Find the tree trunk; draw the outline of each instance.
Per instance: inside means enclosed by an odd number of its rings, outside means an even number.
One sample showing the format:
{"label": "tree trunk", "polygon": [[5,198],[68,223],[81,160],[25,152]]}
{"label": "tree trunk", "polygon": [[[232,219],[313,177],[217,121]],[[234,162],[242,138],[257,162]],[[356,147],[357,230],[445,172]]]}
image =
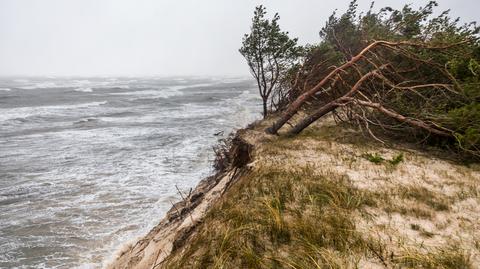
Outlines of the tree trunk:
{"label": "tree trunk", "polygon": [[[452,133],[442,130],[440,130],[420,120],[416,119],[408,118],[392,110],[386,108],[379,103],[375,103],[366,101],[359,100],[355,100],[358,104],[364,106],[373,108],[388,116],[397,120],[400,122],[405,123],[417,128],[422,129],[431,133],[441,136],[448,137],[453,137]],[[348,98],[353,99],[354,98]]]}
{"label": "tree trunk", "polygon": [[262,98],[263,102],[263,118],[266,119],[268,112],[267,104],[268,98]]}
{"label": "tree trunk", "polygon": [[322,117],[326,114],[332,111],[342,104],[348,101],[347,98],[354,96],[360,89],[363,83],[368,79],[372,77],[377,76],[379,71],[388,65],[383,65],[375,70],[369,72],[361,77],[355,84],[351,89],[351,90],[344,95],[328,103],[317,110],[312,114],[308,116],[299,123],[289,131],[289,135],[294,135],[299,133],[307,127],[318,119]]}
{"label": "tree trunk", "polygon": [[294,127],[287,133],[290,135],[295,135],[299,133],[311,124],[328,113],[336,109],[340,104],[338,100],[334,100],[325,105],[304,119],[298,124]]}
{"label": "tree trunk", "polygon": [[389,43],[384,41],[375,41],[369,45],[365,48],[358,54],[349,61],[345,63],[341,66],[335,69],[331,72],[324,78],[314,87],[300,96],[289,106],[287,110],[282,117],[278,120],[270,127],[266,131],[271,134],[277,134],[278,130],[292,117],[293,117],[304,103],[306,101],[312,97],[315,93],[322,89],[324,85],[328,82],[336,75],[345,69],[353,65],[362,58],[364,54],[373,48],[379,45],[385,43]]}
{"label": "tree trunk", "polygon": [[380,46],[386,46],[388,47],[404,45],[409,46],[421,46],[421,45],[409,42],[398,42],[378,41],[374,41],[367,46],[359,53],[341,66],[333,70],[316,85],[313,88],[299,96],[294,102],[292,102],[282,117],[275,122],[272,126],[266,129],[266,132],[272,134],[277,134],[278,130],[292,117],[296,114],[302,105],[307,101],[316,93],[322,89],[328,82],[338,74],[348,68],[352,66],[357,62],[363,58],[365,54],[374,48]]}

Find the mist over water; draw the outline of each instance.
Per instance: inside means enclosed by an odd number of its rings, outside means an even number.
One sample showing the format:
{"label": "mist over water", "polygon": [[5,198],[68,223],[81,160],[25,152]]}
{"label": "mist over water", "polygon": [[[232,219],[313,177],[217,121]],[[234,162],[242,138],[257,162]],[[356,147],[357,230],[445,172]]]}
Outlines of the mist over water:
{"label": "mist over water", "polygon": [[0,79],[0,268],[97,268],[123,243],[145,233],[156,224],[179,196],[174,185],[186,191],[211,172],[212,147],[219,138],[212,134],[223,131],[227,134],[233,129],[242,127],[260,117],[260,104],[254,84],[250,79],[200,78],[92,78],[84,79],[26,78]]}

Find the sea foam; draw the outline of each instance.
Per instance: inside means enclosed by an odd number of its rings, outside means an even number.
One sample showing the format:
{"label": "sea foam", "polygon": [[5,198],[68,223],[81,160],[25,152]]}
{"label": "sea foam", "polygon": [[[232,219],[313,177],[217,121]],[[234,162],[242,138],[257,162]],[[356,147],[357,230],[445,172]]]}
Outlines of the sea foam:
{"label": "sea foam", "polygon": [[86,109],[91,107],[104,105],[107,104],[107,101],[103,101],[99,102],[92,102],[79,104],[67,105],[47,106],[25,107],[16,108],[0,109],[0,122],[4,121],[13,120],[18,120],[25,119],[29,117],[36,116],[56,115],[70,113],[74,110],[82,109]]}
{"label": "sea foam", "polygon": [[74,90],[74,91],[81,92],[91,92],[93,91],[92,88],[77,88],[75,89]]}

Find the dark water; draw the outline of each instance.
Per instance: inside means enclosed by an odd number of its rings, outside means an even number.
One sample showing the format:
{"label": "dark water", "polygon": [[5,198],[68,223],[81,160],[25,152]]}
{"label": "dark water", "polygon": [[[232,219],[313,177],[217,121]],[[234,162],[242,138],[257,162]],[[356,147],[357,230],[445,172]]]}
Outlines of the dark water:
{"label": "dark water", "polygon": [[242,127],[258,117],[260,109],[254,83],[250,79],[200,78],[179,78],[175,79],[147,78],[31,79],[0,79],[0,268],[98,268],[123,243],[145,233],[156,224],[178,196],[175,185],[186,191],[211,172],[212,147],[218,138],[212,134],[221,131],[229,132],[234,128]]}

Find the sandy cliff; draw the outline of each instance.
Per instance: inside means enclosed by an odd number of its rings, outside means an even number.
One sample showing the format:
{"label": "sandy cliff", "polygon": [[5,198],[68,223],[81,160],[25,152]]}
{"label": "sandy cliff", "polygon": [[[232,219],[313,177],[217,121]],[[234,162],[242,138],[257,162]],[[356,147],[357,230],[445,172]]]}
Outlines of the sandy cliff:
{"label": "sandy cliff", "polygon": [[325,265],[335,268],[385,268],[408,267],[439,268],[480,268],[480,187],[480,170],[478,165],[467,166],[447,159],[434,152],[420,151],[411,146],[391,143],[387,146],[363,137],[359,132],[336,126],[330,119],[317,124],[299,136],[291,138],[269,136],[264,133],[265,122],[241,133],[242,140],[254,147],[248,165],[205,179],[184,202],[176,205],[152,231],[139,241],[123,250],[109,268],[320,268]]}

